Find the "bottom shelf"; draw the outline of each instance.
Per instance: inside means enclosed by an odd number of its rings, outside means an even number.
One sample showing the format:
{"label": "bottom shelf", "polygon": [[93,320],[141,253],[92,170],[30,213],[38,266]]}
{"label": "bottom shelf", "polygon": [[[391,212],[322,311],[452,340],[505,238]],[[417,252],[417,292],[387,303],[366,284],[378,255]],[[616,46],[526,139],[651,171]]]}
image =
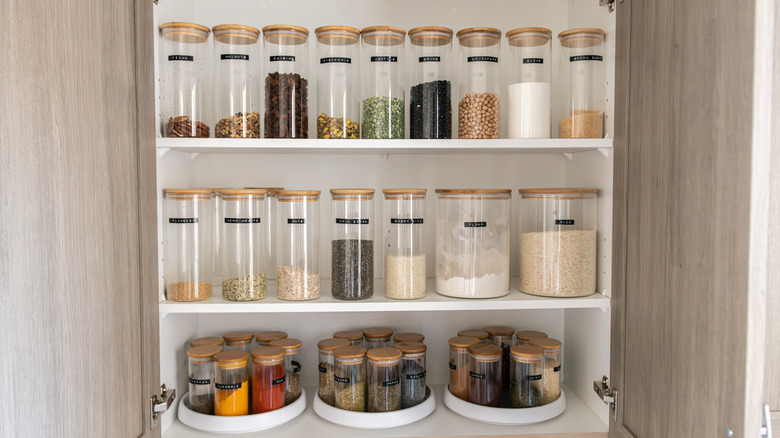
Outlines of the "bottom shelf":
{"label": "bottom shelf", "polygon": [[[486,424],[470,420],[452,411],[441,402],[446,389],[445,385],[431,385],[437,400],[436,409],[431,415],[415,423],[397,428],[372,430],[352,429],[327,422],[315,414],[311,408],[314,396],[318,393],[316,388],[306,388],[307,408],[298,418],[277,428],[249,434],[232,435],[230,436],[273,437],[303,437],[308,436],[348,438],[395,437],[442,437],[453,436],[468,437],[501,436],[505,438],[514,436],[554,434],[558,437],[567,435],[594,438],[607,438],[608,425],[602,422],[567,386],[562,387],[566,397],[566,409],[563,414],[551,420],[537,424],[525,426],[505,426]],[[164,438],[192,437],[197,438],[215,437],[221,435],[203,432],[193,429],[176,420],[164,434]]]}

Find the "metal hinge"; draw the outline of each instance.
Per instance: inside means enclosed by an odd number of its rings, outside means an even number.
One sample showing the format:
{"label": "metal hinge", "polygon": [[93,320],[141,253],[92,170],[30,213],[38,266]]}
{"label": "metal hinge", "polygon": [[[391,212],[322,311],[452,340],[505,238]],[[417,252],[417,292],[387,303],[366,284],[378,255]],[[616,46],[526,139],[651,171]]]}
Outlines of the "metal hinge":
{"label": "metal hinge", "polygon": [[[616,0],[599,0],[599,6],[607,6],[608,8],[608,12],[612,12],[615,10],[615,6]],[[623,3],[624,0],[617,0],[618,3]]]}
{"label": "metal hinge", "polygon": [[763,405],[763,425],[760,429],[760,436],[767,438],[772,438],[773,434],[772,433],[771,414],[769,405]]}
{"label": "metal hinge", "polygon": [[607,376],[603,376],[602,381],[593,381],[593,389],[602,401],[611,408],[613,421],[616,421],[618,390],[614,388],[609,388],[609,380]]}
{"label": "metal hinge", "polygon": [[176,397],[176,389],[168,389],[165,384],[161,385],[160,395],[155,394],[150,397],[151,407],[150,413],[151,415],[151,427],[152,429],[156,428],[160,416],[169,409]]}

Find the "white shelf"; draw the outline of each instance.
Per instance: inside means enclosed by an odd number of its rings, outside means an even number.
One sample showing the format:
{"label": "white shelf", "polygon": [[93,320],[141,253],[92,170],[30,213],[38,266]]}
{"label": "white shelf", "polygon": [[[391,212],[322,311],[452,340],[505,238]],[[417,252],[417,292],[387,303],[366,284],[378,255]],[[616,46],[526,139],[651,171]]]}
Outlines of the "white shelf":
{"label": "white shelf", "polygon": [[[533,425],[521,426],[503,426],[486,424],[470,420],[455,413],[441,403],[443,397],[444,385],[432,385],[437,399],[437,407],[431,415],[415,423],[397,428],[372,430],[352,429],[330,423],[316,415],[312,409],[312,398],[316,393],[316,388],[305,388],[309,398],[306,410],[299,417],[284,425],[267,431],[233,436],[272,437],[304,437],[308,436],[350,438],[399,437],[500,436],[504,437],[545,434],[572,434],[572,436],[581,436],[585,434],[602,434],[607,437],[608,425],[603,422],[567,387],[563,387],[567,402],[566,412],[551,420]],[[197,431],[177,421],[163,434],[163,438],[199,438],[216,437],[220,435]],[[598,435],[587,435],[592,438]]]}

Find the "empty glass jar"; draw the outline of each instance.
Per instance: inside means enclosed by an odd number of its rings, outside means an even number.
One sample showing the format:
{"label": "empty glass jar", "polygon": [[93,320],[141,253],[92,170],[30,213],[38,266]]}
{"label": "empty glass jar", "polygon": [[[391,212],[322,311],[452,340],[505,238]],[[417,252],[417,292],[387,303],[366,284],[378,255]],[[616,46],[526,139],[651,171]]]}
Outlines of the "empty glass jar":
{"label": "empty glass jar", "polygon": [[214,415],[214,356],[222,351],[222,346],[206,345],[188,349],[187,354],[189,363],[188,368],[189,390],[189,408],[193,411],[204,414],[210,415]]}
{"label": "empty glass jar", "polygon": [[332,294],[333,298],[344,300],[359,300],[373,297],[374,230],[373,217],[373,189],[331,189],[333,218],[332,246],[331,251],[332,275]]}
{"label": "empty glass jar", "polygon": [[566,115],[559,123],[559,138],[604,138],[604,110],[605,102],[604,98],[605,78],[603,58],[605,32],[601,29],[589,28],[579,28],[561,32],[558,36],[563,52],[563,60],[568,77],[568,88],[564,94]]}
{"label": "empty glass jar", "polygon": [[265,138],[308,138],[308,30],[300,26],[288,25],[271,25],[263,28],[265,65],[265,107],[264,124]]}
{"label": "empty glass jar", "polygon": [[469,402],[485,406],[499,407],[502,386],[501,371],[501,359],[502,353],[501,348],[496,345],[483,343],[480,343],[469,346],[470,365],[469,368]]}
{"label": "empty glass jar", "polygon": [[421,342],[399,342],[393,347],[401,351],[402,355],[400,365],[401,391],[401,409],[404,409],[415,406],[423,402],[426,397],[426,345]]}
{"label": "empty glass jar", "polygon": [[318,66],[318,101],[317,138],[328,139],[344,138],[349,139],[356,139],[360,137],[359,128],[359,72],[360,66],[358,61],[359,49],[358,43],[360,34],[358,29],[347,26],[324,26],[316,29]]}
{"label": "empty glass jar", "polygon": [[401,28],[390,26],[372,26],[361,30],[363,69],[361,76],[363,88],[361,107],[362,111],[361,123],[362,139],[403,139],[405,135],[404,129],[405,119],[404,72],[401,65],[406,32]]}
{"label": "empty glass jar", "polygon": [[320,226],[319,203],[320,190],[310,191],[283,191],[277,192],[277,208],[278,212],[277,221],[279,225],[279,239],[277,263],[277,298],[284,300],[308,300],[320,297],[319,245],[320,239],[319,230]]}
{"label": "empty glass jar", "polygon": [[224,351],[214,356],[215,364],[215,416],[240,416],[249,414],[249,384],[247,366],[249,354],[244,351],[235,350],[231,351]]}
{"label": "empty glass jar", "polygon": [[213,27],[215,68],[216,78],[214,90],[214,106],[216,123],[214,134],[216,138],[260,138],[260,118],[259,114],[260,102],[260,46],[258,41],[260,34],[259,29],[250,26],[230,24],[224,24]]}
{"label": "empty glass jar", "polygon": [[385,262],[384,266],[385,286],[385,296],[394,299],[416,299],[424,297],[426,293],[426,282],[425,227],[424,223],[425,213],[425,201],[426,189],[384,189],[383,193],[385,198]]}
{"label": "empty glass jar", "polygon": [[366,380],[366,349],[361,347],[352,346],[348,347],[342,347],[334,350],[335,366],[335,372],[334,376],[335,384],[335,407],[340,409],[359,412],[366,412],[366,406],[367,389]]}
{"label": "empty glass jar", "polygon": [[452,86],[451,63],[452,39],[453,31],[449,28],[434,26],[412,28],[409,32],[412,52],[412,61],[414,73],[413,85],[410,89],[410,116],[410,139],[452,139],[452,109],[451,98]]}
{"label": "empty glass jar", "polygon": [[544,352],[542,348],[529,345],[519,345],[511,348],[511,369],[510,374],[511,378],[510,389],[511,403],[514,408],[522,408],[542,406],[543,382],[543,356]]}
{"label": "empty glass jar", "polygon": [[335,365],[334,360],[334,350],[351,345],[349,341],[345,339],[335,338],[330,338],[318,341],[319,361],[318,369],[319,371],[319,396],[322,401],[331,406],[335,406],[335,390],[334,369]]}
{"label": "empty glass jar", "polygon": [[514,75],[508,87],[507,114],[508,138],[550,138],[551,122],[551,40],[552,32],[547,28],[527,27],[510,30],[506,35],[512,54]]}
{"label": "empty glass jar", "polygon": [[470,377],[469,372],[470,364],[469,347],[476,344],[480,343],[479,339],[473,337],[460,335],[449,339],[450,352],[449,357],[449,389],[452,394],[462,400],[469,401],[469,391]]}
{"label": "empty glass jar", "polygon": [[368,375],[367,412],[387,412],[401,409],[401,390],[400,367],[401,351],[395,348],[386,347],[371,349],[367,351],[368,363]]}
{"label": "empty glass jar", "polygon": [[221,272],[223,276],[222,287],[223,300],[232,301],[251,301],[266,298],[268,264],[265,251],[268,238],[267,229],[262,222],[269,219],[264,217],[266,201],[264,189],[244,189],[238,190],[224,189],[220,191],[221,197],[222,231],[220,236],[221,246],[220,254],[222,258]]}
{"label": "empty glass jar", "polygon": [[465,139],[498,139],[500,134],[500,71],[499,66],[501,31],[495,28],[483,27],[475,27],[461,30],[457,34],[460,48],[459,53],[461,72],[458,112],[458,138]]}
{"label": "empty glass jar", "polygon": [[528,341],[531,346],[541,347],[544,351],[543,378],[543,396],[542,404],[546,404],[551,403],[560,397],[560,393],[562,356],[561,355],[562,343],[556,339],[548,338],[533,338]]}
{"label": "empty glass jar", "polygon": [[299,339],[291,338],[272,340],[268,345],[284,349],[285,353],[284,363],[285,365],[285,389],[284,402],[286,406],[296,401],[301,394],[301,374],[302,364],[300,356],[300,350],[302,343]]}

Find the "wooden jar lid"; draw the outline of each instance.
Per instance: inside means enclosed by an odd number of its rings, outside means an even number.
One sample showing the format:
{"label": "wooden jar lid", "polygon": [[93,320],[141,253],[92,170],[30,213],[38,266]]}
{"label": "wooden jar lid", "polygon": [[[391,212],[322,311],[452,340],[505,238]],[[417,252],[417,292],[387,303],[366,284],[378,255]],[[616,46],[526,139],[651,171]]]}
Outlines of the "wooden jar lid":
{"label": "wooden jar lid", "polygon": [[350,346],[350,341],[346,339],[340,338],[328,338],[318,341],[317,347],[322,350],[331,351],[343,347]]}
{"label": "wooden jar lid", "polygon": [[213,356],[223,351],[223,349],[221,346],[213,345],[204,345],[190,348],[187,352],[188,357],[197,358],[208,358]]}
{"label": "wooden jar lid", "polygon": [[288,334],[283,331],[267,331],[261,332],[256,334],[257,341],[262,342],[268,342],[279,339],[287,338]]}
{"label": "wooden jar lid", "polygon": [[424,334],[413,332],[402,332],[396,333],[393,337],[394,342],[423,342],[425,338]]}
{"label": "wooden jar lid", "polygon": [[480,340],[486,339],[490,336],[489,335],[486,331],[482,330],[462,330],[458,332],[458,336],[463,337],[472,337],[476,338]]}
{"label": "wooden jar lid", "polygon": [[253,349],[251,354],[253,359],[264,360],[270,360],[283,358],[286,354],[286,352],[283,348],[274,346],[263,346]]}
{"label": "wooden jar lid", "polygon": [[363,330],[363,335],[367,338],[376,338],[389,337],[393,335],[393,330],[389,328],[377,327],[369,328]]}

